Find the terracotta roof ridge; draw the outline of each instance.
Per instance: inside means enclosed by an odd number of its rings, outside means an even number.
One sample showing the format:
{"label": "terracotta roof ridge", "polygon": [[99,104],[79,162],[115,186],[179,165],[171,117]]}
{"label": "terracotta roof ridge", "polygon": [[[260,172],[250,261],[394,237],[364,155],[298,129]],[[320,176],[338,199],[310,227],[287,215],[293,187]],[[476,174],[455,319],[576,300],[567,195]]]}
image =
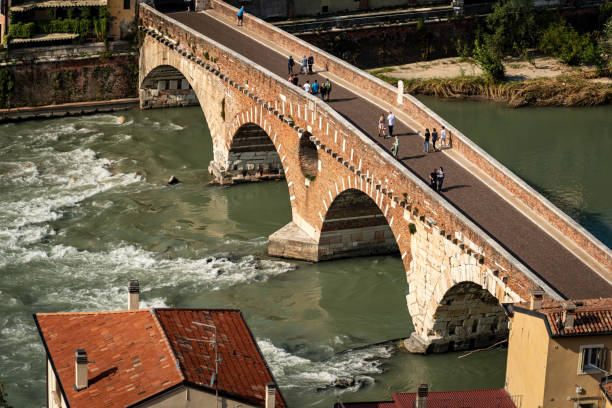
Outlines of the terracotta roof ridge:
{"label": "terracotta roof ridge", "polygon": [[170,342],[162,324],[160,322],[158,316],[156,312],[157,308],[151,308],[150,312],[156,325],[162,336],[165,345],[168,349],[171,356],[175,363],[175,366],[181,377],[184,384],[186,381],[186,377],[184,373],[179,360]]}
{"label": "terracotta roof ridge", "polygon": [[39,313],[35,313],[35,316],[57,316],[78,315],[93,315],[116,314],[120,314],[137,313],[150,312],[151,309],[147,308],[142,308],[135,310],[124,310],[102,311],[76,312],[59,312]]}

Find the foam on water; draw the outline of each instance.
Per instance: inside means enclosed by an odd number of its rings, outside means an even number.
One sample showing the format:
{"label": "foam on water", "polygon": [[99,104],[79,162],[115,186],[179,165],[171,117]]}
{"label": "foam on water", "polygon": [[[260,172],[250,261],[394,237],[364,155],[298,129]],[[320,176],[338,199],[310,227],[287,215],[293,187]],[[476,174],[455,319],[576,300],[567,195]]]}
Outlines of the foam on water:
{"label": "foam on water", "polygon": [[369,384],[374,382],[372,375],[383,373],[382,360],[391,357],[390,348],[383,346],[375,346],[346,353],[333,355],[325,361],[313,361],[306,358],[294,355],[281,348],[277,347],[268,339],[260,339],[258,344],[275,377],[281,387],[303,387],[315,390],[330,386],[334,381],[351,378],[356,380],[356,385],[345,390],[354,391],[359,389],[362,384]]}

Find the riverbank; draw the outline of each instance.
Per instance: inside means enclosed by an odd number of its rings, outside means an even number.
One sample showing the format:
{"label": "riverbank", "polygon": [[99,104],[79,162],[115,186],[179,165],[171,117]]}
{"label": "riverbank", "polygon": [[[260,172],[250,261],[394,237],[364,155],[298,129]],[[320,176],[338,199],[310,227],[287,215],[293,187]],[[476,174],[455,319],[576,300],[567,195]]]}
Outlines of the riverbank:
{"label": "riverbank", "polygon": [[88,114],[103,113],[112,112],[134,108],[139,106],[139,98],[126,98],[120,99],[101,101],[82,102],[51,105],[32,107],[28,107],[5,109],[0,109],[0,123],[5,122],[38,119],[55,118],[67,116],[74,116]]}
{"label": "riverbank", "polygon": [[505,62],[507,80],[503,82],[496,82],[485,77],[480,69],[469,59],[450,58],[439,60],[371,70],[370,73],[396,86],[400,79],[404,81],[405,92],[415,95],[427,95],[446,98],[483,99],[500,102],[512,107],[531,106],[591,106],[612,104],[612,79],[608,77],[600,77],[592,67],[583,67],[579,69],[570,68],[551,58],[539,58],[530,63],[510,59]]}

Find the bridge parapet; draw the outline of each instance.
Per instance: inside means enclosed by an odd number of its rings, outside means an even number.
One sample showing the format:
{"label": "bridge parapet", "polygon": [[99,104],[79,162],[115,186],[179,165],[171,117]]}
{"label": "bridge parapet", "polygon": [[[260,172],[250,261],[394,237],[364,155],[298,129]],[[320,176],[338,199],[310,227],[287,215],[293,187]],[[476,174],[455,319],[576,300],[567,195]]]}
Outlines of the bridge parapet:
{"label": "bridge parapet", "polygon": [[[551,297],[559,299],[558,294],[484,232],[376,144],[323,102],[291,85],[284,79],[204,36],[143,4],[139,12],[140,29],[145,35],[141,58],[159,58],[147,65],[149,69],[159,65],[171,65],[185,73],[197,94],[213,83],[226,89],[209,94],[220,100],[200,100],[201,104],[222,105],[221,98],[234,100],[232,114],[226,117],[215,112],[215,121],[223,121],[222,126],[216,125],[224,133],[217,135],[229,149],[237,130],[246,123],[254,123],[268,135],[280,157],[287,179],[294,223],[307,236],[314,249],[319,245],[324,223],[334,200],[345,191],[355,189],[369,196],[380,210],[392,232],[400,251],[410,287],[409,307],[419,337],[430,342],[444,336],[441,322],[436,322],[436,309],[446,292],[461,282],[471,282],[492,294],[500,302],[515,302],[528,299],[530,289],[534,286],[542,286]],[[304,141],[309,140],[316,149],[316,166],[308,167],[317,174],[305,174],[300,165]],[[146,47],[157,48],[156,52],[148,53]],[[238,105],[243,106],[243,112],[235,111]],[[483,322],[491,317],[482,315]]]}
{"label": "bridge parapet", "polygon": [[[607,271],[612,274],[612,251],[562,211],[474,143],[467,137],[411,95],[406,94],[400,104],[397,98],[397,89],[387,83],[296,37],[256,17],[247,14],[244,18],[244,28],[280,46],[296,56],[313,55],[316,63],[334,75],[362,90],[373,95],[391,105],[398,111],[405,113],[422,128],[439,128],[443,126],[450,130],[452,147],[468,161],[498,183],[528,208],[533,211],[591,257]],[[210,0],[211,7],[217,12],[230,19],[234,19],[237,9],[221,0]]]}

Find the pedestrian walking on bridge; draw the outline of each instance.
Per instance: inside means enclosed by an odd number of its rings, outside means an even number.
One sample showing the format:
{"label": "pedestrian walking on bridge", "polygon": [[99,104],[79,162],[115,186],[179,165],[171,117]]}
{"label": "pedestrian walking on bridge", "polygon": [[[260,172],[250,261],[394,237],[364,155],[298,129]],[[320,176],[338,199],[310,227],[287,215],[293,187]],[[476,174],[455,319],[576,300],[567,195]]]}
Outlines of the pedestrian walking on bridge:
{"label": "pedestrian walking on bridge", "polygon": [[319,94],[320,86],[317,80],[315,79],[311,86],[311,92],[314,96],[318,96]]}
{"label": "pedestrian walking on bridge", "polygon": [[429,177],[429,183],[431,188],[435,191],[437,191],[437,170],[434,168],[430,174]]}
{"label": "pedestrian walking on bridge", "polygon": [[314,58],[311,54],[311,56],[309,56],[307,61],[308,65],[308,73],[311,74],[313,73]]}
{"label": "pedestrian walking on bridge", "polygon": [[323,85],[326,91],[325,91],[327,99],[326,99],[329,103],[330,94],[332,89],[332,85],[329,79],[326,79],[326,81]]}
{"label": "pedestrian walking on bridge", "polygon": [[389,134],[388,136],[389,138],[393,137],[393,130],[395,123],[396,118],[394,114],[390,111],[387,117],[388,130]]}
{"label": "pedestrian walking on bridge", "polygon": [[378,137],[385,137],[386,135],[386,131],[385,118],[384,114],[381,113],[378,124]]}
{"label": "pedestrian walking on bridge", "polygon": [[245,9],[244,6],[242,6],[237,13],[238,26],[242,26],[243,24],[243,18]]}
{"label": "pedestrian walking on bridge", "polygon": [[301,73],[306,74],[308,69],[308,60],[304,54],[301,61]]}
{"label": "pedestrian walking on bridge", "polygon": [[424,140],[424,152],[430,153],[429,152],[429,148],[430,132],[428,128],[425,129]]}
{"label": "pedestrian walking on bridge", "polygon": [[436,175],[437,173],[437,191],[440,192],[441,192],[442,188],[443,180],[444,182],[445,173],[442,166],[437,170]]}
{"label": "pedestrian walking on bridge", "polygon": [[295,64],[295,62],[292,57],[291,55],[288,60],[288,73],[291,75],[293,75],[293,68]]}
{"label": "pedestrian walking on bridge", "polygon": [[308,93],[312,93],[311,85],[308,80],[307,80],[303,86],[304,90]]}
{"label": "pedestrian walking on bridge", "polygon": [[392,147],[392,150],[394,157],[398,158],[399,142],[399,138],[396,134],[394,143]]}

